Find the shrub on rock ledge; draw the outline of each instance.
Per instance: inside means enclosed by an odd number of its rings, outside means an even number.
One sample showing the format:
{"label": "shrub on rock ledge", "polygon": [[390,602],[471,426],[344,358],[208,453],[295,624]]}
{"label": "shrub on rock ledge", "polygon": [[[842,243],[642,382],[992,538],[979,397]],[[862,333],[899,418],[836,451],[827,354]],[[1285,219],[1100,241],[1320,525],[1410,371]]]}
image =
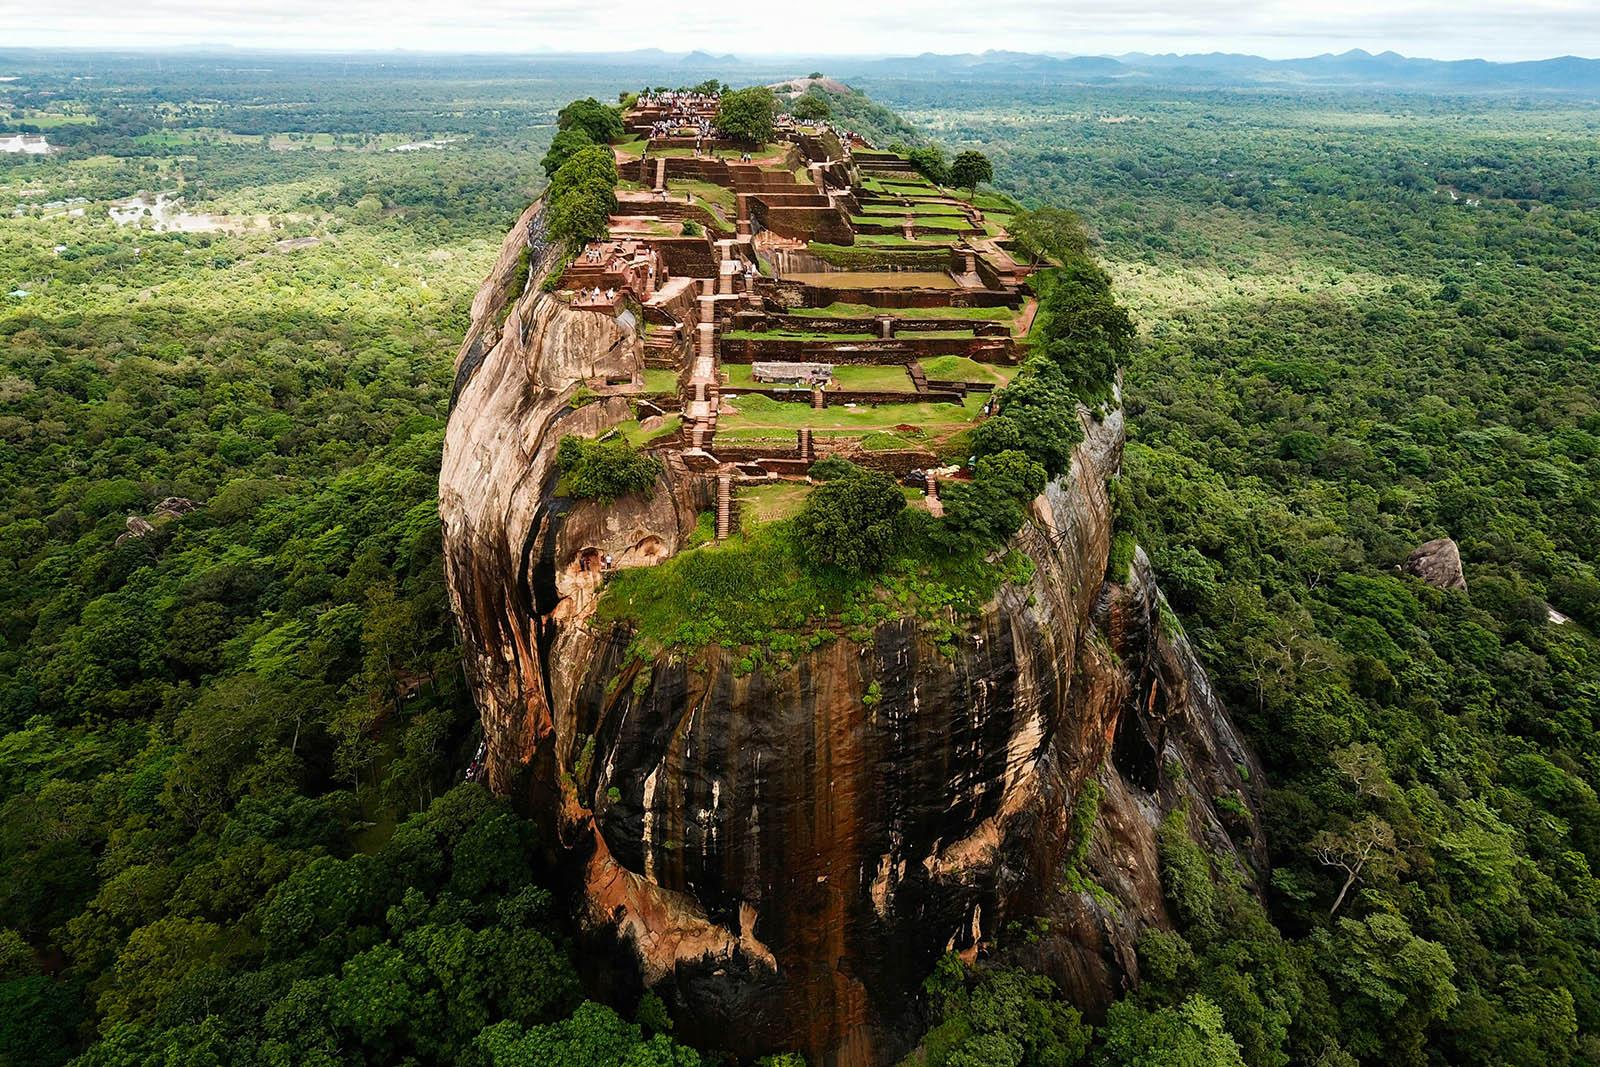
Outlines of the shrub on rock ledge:
{"label": "shrub on rock ledge", "polygon": [[620,438],[598,441],[568,435],[561,440],[557,458],[571,496],[596,499],[609,503],[629,493],[646,491],[652,488],[662,469],[659,460],[641,454]]}

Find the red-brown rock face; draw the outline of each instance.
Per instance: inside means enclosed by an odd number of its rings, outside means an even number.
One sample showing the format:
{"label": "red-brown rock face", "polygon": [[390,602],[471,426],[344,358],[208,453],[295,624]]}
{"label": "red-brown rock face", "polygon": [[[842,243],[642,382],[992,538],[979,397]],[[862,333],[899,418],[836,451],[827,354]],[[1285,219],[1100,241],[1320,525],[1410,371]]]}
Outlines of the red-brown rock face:
{"label": "red-brown rock face", "polygon": [[[1042,493],[1014,545],[1036,563],[1030,582],[1004,585],[946,655],[909,620],[882,624],[867,642],[829,641],[782,673],[736,675],[737,652],[716,648],[643,667],[623,662],[631,633],[590,622],[598,579],[576,563],[585,548],[641,565],[677,551],[706,488],[674,464],[649,500],[558,510],[549,502],[555,446],[564,433],[592,433],[624,417],[620,405],[565,406],[584,377],[636,368],[641,344],[628,322],[570,309],[532,284],[496,329],[499,299],[535,217],[521,221],[480,297],[461,361],[440,484],[447,567],[488,745],[491,786],[555,826],[582,880],[586,926],[616,938],[642,978],[673,1004],[683,1037],[747,1054],[799,1048],[819,1063],[872,1064],[895,1059],[916,1036],[916,990],[942,952],[987,953],[1006,922],[1049,911],[1060,919],[1039,960],[1090,1011],[1136,977],[1132,946],[1141,925],[1165,922],[1155,869],[1154,824],[1183,798],[1215,847],[1236,849],[1210,803],[1228,791],[1253,806],[1260,779],[1181,635],[1163,632],[1156,591],[1141,557],[1126,587],[1104,582],[1112,522],[1105,484],[1121,459],[1122,415],[1089,416],[1071,471]],[[1061,892],[1069,813],[1086,780],[1106,789],[1090,869],[1120,902],[1115,910]],[[1239,850],[1247,867],[1260,866],[1260,846]]]}

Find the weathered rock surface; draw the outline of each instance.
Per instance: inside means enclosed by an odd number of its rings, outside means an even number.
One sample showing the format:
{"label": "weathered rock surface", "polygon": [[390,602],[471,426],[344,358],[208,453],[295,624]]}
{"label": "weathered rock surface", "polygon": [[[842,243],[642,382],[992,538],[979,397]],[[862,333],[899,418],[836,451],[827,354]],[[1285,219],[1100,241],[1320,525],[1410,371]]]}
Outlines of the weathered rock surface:
{"label": "weathered rock surface", "polygon": [[[971,957],[996,951],[1006,923],[1047,912],[1059,917],[1049,938],[1029,950],[1091,1012],[1137,978],[1133,944],[1142,926],[1166,923],[1155,865],[1155,826],[1176,803],[1188,802],[1191,821],[1251,879],[1265,864],[1255,818],[1225,824],[1214,801],[1233,795],[1253,814],[1261,779],[1181,633],[1172,632],[1142,556],[1124,585],[1105,582],[1112,523],[1106,484],[1121,459],[1122,415],[1084,416],[1086,434],[1069,472],[1046,488],[1013,545],[1036,564],[1029,582],[1004,585],[947,655],[911,621],[884,622],[862,643],[839,636],[780,673],[737,675],[738,651],[713,648],[644,665],[624,657],[632,633],[591,621],[600,577],[584,563],[610,554],[618,565],[645,565],[674,552],[708,498],[702,478],[672,462],[651,497],[609,507],[552,505],[555,447],[563,433],[597,433],[627,414],[620,400],[567,407],[583,376],[632,372],[641,348],[628,320],[572,310],[533,284],[506,311],[504,290],[537,223],[532,211],[518,224],[474,306],[474,324],[462,350],[439,487],[447,572],[486,737],[490,786],[553,826],[576,874],[585,925],[673,1005],[681,1036],[747,1055],[797,1047],[818,1063],[877,1064],[902,1055],[918,1030],[915,992],[940,954],[953,949]],[[1086,870],[1116,906],[1061,890],[1072,806],[1090,780],[1106,791]]]}
{"label": "weathered rock surface", "polygon": [[1467,587],[1458,546],[1453,539],[1445,537],[1426,542],[1413,551],[1402,564],[1402,570],[1436,587],[1466,591]]}

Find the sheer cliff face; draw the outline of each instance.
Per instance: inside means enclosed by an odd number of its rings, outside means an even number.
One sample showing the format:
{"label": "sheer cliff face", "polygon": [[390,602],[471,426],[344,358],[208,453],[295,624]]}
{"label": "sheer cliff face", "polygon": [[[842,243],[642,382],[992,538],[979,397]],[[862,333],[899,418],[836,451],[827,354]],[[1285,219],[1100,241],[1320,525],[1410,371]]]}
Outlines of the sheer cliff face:
{"label": "sheer cliff face", "polygon": [[[491,786],[555,827],[582,885],[583,919],[673,1005],[682,1036],[750,1054],[791,1047],[821,1062],[876,1064],[901,1054],[916,1031],[915,992],[942,952],[991,953],[1006,923],[1048,912],[1060,920],[1033,950],[1074,999],[1092,1010],[1137,978],[1132,945],[1142,925],[1165,923],[1155,865],[1154,826],[1181,801],[1217,847],[1259,870],[1259,846],[1217,818],[1212,798],[1233,794],[1253,809],[1260,779],[1180,633],[1167,633],[1142,556],[1124,586],[1104,582],[1112,529],[1106,483],[1121,459],[1122,416],[1090,417],[1071,470],[1042,493],[1016,543],[1037,565],[1027,585],[1005,585],[948,655],[908,621],[883,623],[867,642],[829,641],[784,673],[736,675],[737,651],[714,648],[644,666],[623,660],[631,633],[590,622],[599,578],[576,563],[579,552],[596,546],[625,565],[643,565],[676,551],[708,489],[672,463],[654,495],[611,506],[551,507],[554,449],[563,433],[593,433],[625,417],[621,402],[565,407],[583,377],[635,368],[640,344],[625,321],[570,309],[533,287],[494,328],[529,222],[524,218],[474,307],[475,324],[462,353],[440,484],[448,574],[488,744]],[[1105,790],[1087,871],[1117,900],[1114,908],[1062,889],[1071,808],[1091,779]]]}

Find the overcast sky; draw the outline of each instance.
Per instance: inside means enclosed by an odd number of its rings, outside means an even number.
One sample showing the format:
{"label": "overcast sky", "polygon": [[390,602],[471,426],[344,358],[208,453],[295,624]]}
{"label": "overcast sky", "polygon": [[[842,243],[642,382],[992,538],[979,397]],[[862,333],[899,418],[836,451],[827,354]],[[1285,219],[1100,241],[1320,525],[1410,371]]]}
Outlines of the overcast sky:
{"label": "overcast sky", "polygon": [[1600,57],[1600,0],[1098,0],[1091,2],[996,0],[658,0],[271,0],[0,0],[0,45],[145,47],[217,43],[248,47],[331,50],[406,49],[437,51],[611,51],[647,47],[752,54],[894,54],[980,51],[991,48],[1085,54],[1115,54],[1130,51],[1240,51],[1281,58],[1358,48],[1437,58],[1529,59],[1571,54]]}

